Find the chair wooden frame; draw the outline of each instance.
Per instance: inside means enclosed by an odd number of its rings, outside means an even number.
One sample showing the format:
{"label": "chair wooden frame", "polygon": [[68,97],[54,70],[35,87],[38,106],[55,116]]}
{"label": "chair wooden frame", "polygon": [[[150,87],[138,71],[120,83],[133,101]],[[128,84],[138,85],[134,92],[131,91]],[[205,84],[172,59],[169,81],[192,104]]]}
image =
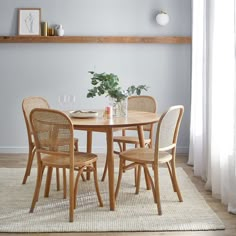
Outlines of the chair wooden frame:
{"label": "chair wooden frame", "polygon": [[[156,113],[157,111],[157,103],[154,97],[150,96],[142,95],[144,96],[130,96],[128,99],[128,109],[131,110],[135,110],[151,112]],[[116,154],[120,154],[119,153],[126,150],[126,144],[134,144],[137,148],[139,144],[139,140],[137,136],[127,136],[125,131],[132,130],[136,131],[137,129],[133,127],[131,127],[126,129],[122,129],[122,136],[114,136],[113,138],[113,142],[117,142],[119,146],[120,151],[115,151]],[[144,144],[150,148],[152,148],[153,133],[153,129],[154,125],[153,124],[151,125],[147,125],[143,127],[144,132],[148,132],[148,138],[145,138],[144,142],[146,143]],[[145,106],[145,103],[148,103],[148,107]]]}
{"label": "chair wooden frame", "polygon": [[[156,113],[157,111],[157,103],[154,97],[145,95],[141,95],[139,96],[132,96],[128,97],[128,110],[134,110],[150,112]],[[138,135],[135,136],[127,135],[127,131],[137,131],[137,127],[131,127],[120,130],[122,132],[121,136],[115,136],[113,137],[113,141],[114,143],[118,143],[119,149],[119,151],[114,151],[115,155],[126,150],[126,145],[129,144],[134,144],[136,149],[139,145],[139,140]],[[154,124],[148,124],[150,125],[145,125],[143,128],[144,132],[146,133],[148,137],[144,139],[145,146],[149,148],[152,148],[153,142],[153,136]],[[102,177],[102,179],[100,180],[104,181],[106,176],[107,170],[107,161],[106,161]],[[135,186],[137,181],[137,180],[139,172],[138,172],[136,167],[134,175],[135,177]],[[146,181],[147,185],[147,189],[151,189],[148,183],[148,181]],[[147,179],[146,172],[144,172],[145,174],[146,179]]]}
{"label": "chair wooden frame", "polygon": [[[30,114],[31,111],[35,108],[45,108],[49,109],[50,107],[47,101],[47,100],[42,97],[36,96],[29,96],[31,97],[24,98],[22,102],[22,109],[26,126],[27,131],[28,143],[29,150],[28,154],[28,158],[25,173],[23,179],[22,184],[26,184],[28,176],[30,176],[30,174],[34,157],[35,153],[35,145],[34,141],[31,127],[29,118]],[[60,178],[59,169],[56,169],[57,187],[58,192],[60,189]],[[75,151],[78,151],[78,139],[74,139]]]}
{"label": "chair wooden frame", "polygon": [[[38,107],[45,108],[49,108],[49,104],[48,103],[44,98],[34,96],[36,97],[28,97],[23,99],[22,105],[22,109],[26,126],[27,130],[28,142],[29,149],[28,156],[27,164],[25,172],[23,179],[22,184],[25,184],[27,180],[28,176],[30,176],[31,168],[32,168],[32,164],[35,153],[35,143],[34,143],[32,131],[29,118],[30,114],[30,113],[34,108]],[[28,107],[29,105],[29,109]]]}
{"label": "chair wooden frame", "polygon": [[[123,172],[132,168],[138,166],[139,173],[141,165],[146,171],[149,180],[151,184],[153,193],[154,201],[157,205],[158,214],[161,215],[162,213],[160,197],[159,182],[159,163],[166,163],[167,165],[170,176],[172,183],[173,189],[177,194],[179,201],[182,202],[183,200],[178,184],[175,167],[176,147],[180,124],[183,116],[184,111],[184,107],[180,105],[170,107],[167,111],[163,113],[158,123],[156,135],[155,147],[154,149],[140,148],[136,148],[125,151],[120,153],[120,157],[119,174],[115,194],[115,196],[117,199],[119,191]],[[151,166],[154,172],[154,181],[149,172],[149,165]],[[139,194],[140,178],[137,181],[136,190],[136,194]],[[125,165],[126,160],[132,163],[128,165]]]}
{"label": "chair wooden frame", "polygon": [[[69,169],[69,221],[73,223],[74,217],[74,210],[76,207],[76,198],[78,190],[78,185],[79,179],[85,169],[94,172],[94,183],[100,207],[104,205],[103,204],[99,189],[97,177],[97,169],[96,162],[98,156],[92,153],[74,152],[74,130],[73,125],[69,117],[64,113],[57,110],[37,108],[30,113],[30,119],[32,130],[34,136],[37,159],[37,179],[33,198],[30,210],[30,213],[32,213],[38,200],[43,174],[45,167],[47,167],[51,173],[52,168],[58,168]],[[63,181],[66,182],[65,175],[63,175]],[[48,177],[46,181],[46,187],[48,184]],[[78,173],[77,174],[76,180],[74,172]]]}

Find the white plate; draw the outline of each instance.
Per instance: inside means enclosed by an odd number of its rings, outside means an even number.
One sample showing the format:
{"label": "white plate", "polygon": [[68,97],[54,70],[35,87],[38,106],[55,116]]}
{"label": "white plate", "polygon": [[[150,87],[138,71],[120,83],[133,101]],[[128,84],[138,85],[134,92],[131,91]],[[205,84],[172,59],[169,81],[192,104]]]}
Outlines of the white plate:
{"label": "white plate", "polygon": [[72,111],[70,112],[70,116],[74,118],[96,118],[98,116],[98,112],[92,111],[87,111],[80,110],[76,111]]}

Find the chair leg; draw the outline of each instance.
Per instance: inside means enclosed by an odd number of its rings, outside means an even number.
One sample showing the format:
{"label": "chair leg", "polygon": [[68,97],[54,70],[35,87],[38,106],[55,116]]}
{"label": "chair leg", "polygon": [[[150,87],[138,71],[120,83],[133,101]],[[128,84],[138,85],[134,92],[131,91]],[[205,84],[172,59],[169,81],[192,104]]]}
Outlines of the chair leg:
{"label": "chair leg", "polygon": [[76,179],[74,189],[74,210],[76,207],[76,202],[78,190],[78,186],[79,180],[80,177],[83,172],[83,171],[86,167],[87,166],[82,166],[84,167],[79,168]]}
{"label": "chair leg", "polygon": [[[43,176],[44,172],[46,166],[44,166],[42,167],[42,176]],[[36,201],[38,201],[38,197],[37,198]],[[39,196],[39,195],[38,195]]]}
{"label": "chair leg", "polygon": [[138,166],[135,166],[134,171],[135,187],[137,186],[138,172]]}
{"label": "chair leg", "polygon": [[97,173],[97,166],[95,161],[93,164],[94,169],[93,173],[94,171],[94,182],[97,195],[100,207],[103,207],[103,202],[100,194],[98,182]]}
{"label": "chair leg", "polygon": [[160,198],[159,180],[158,166],[154,166],[154,177],[155,193],[155,197],[157,205],[158,214],[161,215],[162,215],[161,203]]}
{"label": "chair leg", "polygon": [[50,186],[51,184],[51,180],[53,168],[52,167],[48,167],[48,169],[46,181],[45,188],[44,197],[49,197]]}
{"label": "chair leg", "polygon": [[147,176],[146,170],[144,168],[144,173],[146,185],[146,189],[149,190],[151,189],[151,186],[149,180]]}
{"label": "chair leg", "polygon": [[[150,182],[148,177],[148,173],[146,173],[147,169],[144,168],[144,173],[146,185],[146,189],[148,190],[152,189],[151,188]],[[136,143],[135,145],[136,149],[138,145]]]}
{"label": "chair leg", "polygon": [[122,176],[123,172],[124,160],[122,159],[120,159],[119,168],[119,173],[118,177],[117,184],[115,192],[115,200],[118,196],[118,195],[120,187]]}
{"label": "chair leg", "polygon": [[176,189],[174,181],[172,172],[171,167],[169,162],[166,162],[168,169],[172,184],[173,190],[175,193],[176,191]]}
{"label": "chair leg", "polygon": [[29,150],[28,159],[26,168],[24,176],[22,183],[23,184],[25,184],[27,180],[27,178],[30,174],[31,169],[33,160],[35,153],[36,150],[34,146],[32,145],[30,145]]}
{"label": "chair leg", "polygon": [[60,172],[59,168],[56,168],[56,179],[57,187],[57,191],[60,191]]}
{"label": "chair leg", "polygon": [[[79,152],[79,146],[78,141],[79,143],[78,139],[75,138],[74,141],[74,150],[75,152]],[[86,182],[86,179],[84,175],[82,174],[81,176],[84,182],[85,180]]]}
{"label": "chair leg", "polygon": [[117,142],[117,143],[119,147],[119,151],[114,151],[114,153],[119,155],[121,151],[122,153],[124,145],[120,142]]}
{"label": "chair leg", "polygon": [[141,172],[141,165],[138,165],[137,181],[136,185],[136,189],[135,194],[138,194],[139,192],[140,186]]}
{"label": "chair leg", "polygon": [[84,173],[81,173],[82,180],[85,182],[86,180],[86,176],[85,178]]}
{"label": "chair leg", "polygon": [[154,199],[154,202],[157,203],[157,201],[155,193],[155,188],[154,184],[152,180],[152,178],[149,172],[147,165],[143,165],[144,169],[146,170],[147,176],[149,179],[149,181],[151,185]]}
{"label": "chair leg", "polygon": [[35,187],[35,190],[32,202],[31,207],[29,212],[32,213],[33,213],[36,203],[38,200],[40,190],[42,179],[43,172],[44,168],[42,165],[43,164],[38,164],[37,179]]}
{"label": "chair leg", "polygon": [[67,181],[66,172],[66,168],[63,168],[63,198],[66,199],[67,197]]}
{"label": "chair leg", "polygon": [[120,152],[125,151],[126,151],[126,143],[124,141],[122,148],[121,150],[120,148]]}
{"label": "chair leg", "polygon": [[180,202],[183,202],[183,200],[179,187],[176,174],[175,164],[173,160],[171,162],[172,174],[173,178],[174,188],[176,190],[178,198]]}
{"label": "chair leg", "polygon": [[34,157],[36,152],[36,148],[33,148],[32,154],[32,158],[30,160],[30,167],[28,171],[28,176],[30,176],[32,166]]}
{"label": "chair leg", "polygon": [[[51,181],[53,169],[52,167],[48,167],[48,169],[46,181],[45,188],[44,197],[49,197],[50,188],[51,184]],[[67,169],[63,168],[63,198],[66,199],[67,197],[67,187],[66,174],[66,170]],[[56,176],[56,178],[59,178],[59,176]],[[58,171],[57,175],[59,173]]]}
{"label": "chair leg", "polygon": [[106,160],[103,173],[101,180],[102,181],[106,180],[105,179],[108,167],[107,157],[106,156]]}
{"label": "chair leg", "polygon": [[[86,178],[84,174],[85,173],[81,173],[82,180],[85,182],[86,180]],[[75,168],[76,171],[78,171],[78,168]]]}
{"label": "chair leg", "polygon": [[87,171],[86,174],[86,179],[89,180],[90,180],[91,174],[90,176],[90,171]]}
{"label": "chair leg", "polygon": [[69,222],[73,222],[74,220],[74,207],[75,197],[74,188],[75,190],[74,181],[74,168],[70,168],[69,187],[70,196],[69,197]]}

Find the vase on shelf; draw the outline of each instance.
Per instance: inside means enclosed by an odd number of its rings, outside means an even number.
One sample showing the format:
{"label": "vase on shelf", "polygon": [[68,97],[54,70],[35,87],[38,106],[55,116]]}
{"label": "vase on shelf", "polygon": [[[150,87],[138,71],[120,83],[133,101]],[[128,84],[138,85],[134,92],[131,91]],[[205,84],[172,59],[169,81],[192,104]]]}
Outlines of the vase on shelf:
{"label": "vase on shelf", "polygon": [[64,36],[64,30],[62,26],[63,25],[58,25],[55,27],[56,33],[56,35],[59,36]]}

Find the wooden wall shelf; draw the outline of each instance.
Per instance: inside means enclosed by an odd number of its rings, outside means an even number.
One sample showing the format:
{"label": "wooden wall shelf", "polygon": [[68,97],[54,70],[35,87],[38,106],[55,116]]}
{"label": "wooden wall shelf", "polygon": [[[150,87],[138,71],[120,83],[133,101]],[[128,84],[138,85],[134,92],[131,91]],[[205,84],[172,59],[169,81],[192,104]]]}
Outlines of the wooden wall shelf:
{"label": "wooden wall shelf", "polygon": [[191,37],[166,36],[61,36],[63,37],[55,36],[0,36],[0,43],[131,43],[164,44],[191,44]]}

